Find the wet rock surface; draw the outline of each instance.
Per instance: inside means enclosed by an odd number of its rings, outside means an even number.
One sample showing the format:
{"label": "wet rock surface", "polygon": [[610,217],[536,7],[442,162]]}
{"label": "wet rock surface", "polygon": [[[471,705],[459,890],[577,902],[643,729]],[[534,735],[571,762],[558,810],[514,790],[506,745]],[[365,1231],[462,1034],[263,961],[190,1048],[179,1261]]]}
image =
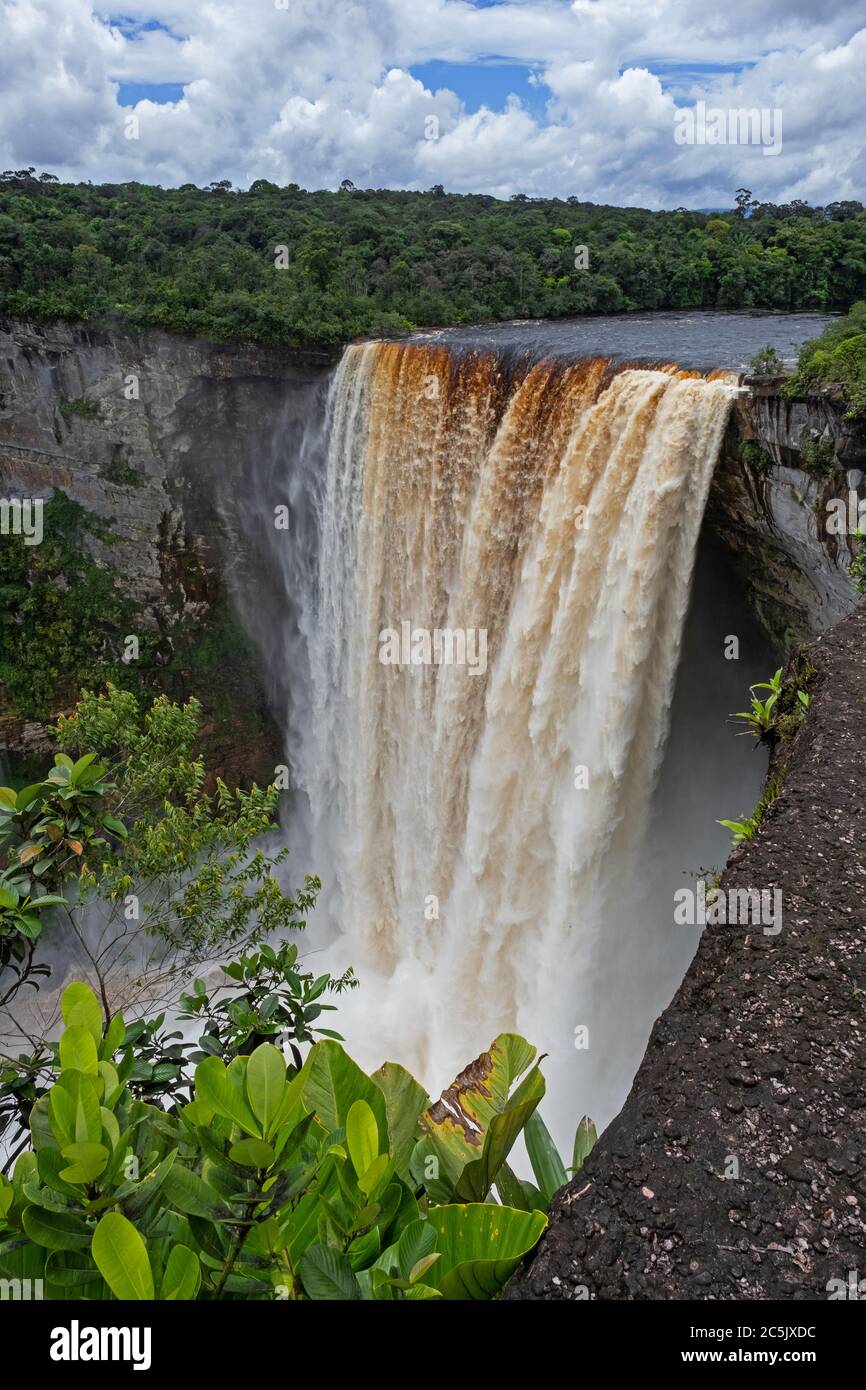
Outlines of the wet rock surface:
{"label": "wet rock surface", "polygon": [[792,742],[785,745],[783,786],[754,839],[731,854],[720,888],[782,890],[782,931],[772,936],[750,925],[707,925],[684,983],[655,1026],[627,1101],[578,1175],[554,1200],[549,1231],[502,1296],[509,1300],[594,1299],[824,1299],[866,1273],[866,801],[866,607],[861,607],[808,648],[815,667],[812,707]]}
{"label": "wet rock surface", "polygon": [[801,402],[786,399],[777,387],[754,386],[739,396],[732,412],[708,500],[706,521],[728,548],[751,605],[769,638],[782,648],[825,631],[853,610],[856,600],[847,574],[856,549],[847,530],[840,533],[829,524],[828,503],[840,498],[855,513],[866,492],[866,428],[848,419],[845,403],[824,392]]}

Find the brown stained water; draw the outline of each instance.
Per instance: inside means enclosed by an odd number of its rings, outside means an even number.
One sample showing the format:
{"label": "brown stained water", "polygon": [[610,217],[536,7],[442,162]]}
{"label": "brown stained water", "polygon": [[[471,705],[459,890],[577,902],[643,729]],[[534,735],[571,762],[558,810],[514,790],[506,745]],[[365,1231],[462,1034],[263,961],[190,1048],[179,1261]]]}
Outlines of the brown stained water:
{"label": "brown stained water", "polygon": [[[311,853],[330,878],[327,912],[340,933],[334,956],[354,962],[364,986],[343,1011],[350,1042],[360,1035],[371,1062],[390,1056],[440,1083],[505,1029],[518,1029],[552,1055],[548,1066],[560,1095],[574,1086],[574,1028],[589,1027],[596,1080],[582,1083],[582,1104],[603,1113],[651,1023],[617,994],[617,956],[658,948],[628,932],[635,879],[666,739],[703,509],[738,380],[730,371],[625,366],[608,356],[575,360],[500,352],[463,341],[459,352],[430,340],[363,344],[348,348],[332,382],[327,457],[322,481],[318,561],[308,624],[312,722],[297,772],[309,802]],[[431,663],[382,664],[383,633],[410,630],[486,633],[485,668]],[[694,940],[673,951],[680,974]]]}

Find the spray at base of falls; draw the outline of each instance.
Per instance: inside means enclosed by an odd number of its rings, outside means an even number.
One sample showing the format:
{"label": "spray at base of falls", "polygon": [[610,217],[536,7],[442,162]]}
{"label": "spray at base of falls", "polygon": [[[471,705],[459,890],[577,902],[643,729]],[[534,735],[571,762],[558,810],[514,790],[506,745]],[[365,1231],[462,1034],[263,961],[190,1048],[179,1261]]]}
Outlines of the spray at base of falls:
{"label": "spray at base of falls", "polygon": [[[340,1001],[339,1027],[360,1062],[402,1061],[434,1091],[505,1029],[517,1029],[548,1053],[548,1087],[561,1094],[562,1134],[586,1108],[607,1119],[613,1090],[635,1067],[649,1026],[616,991],[616,970],[626,956],[641,971],[640,888],[631,881],[665,741],[698,533],[733,394],[730,376],[612,367],[607,360],[510,366],[491,354],[455,355],[438,346],[375,343],[348,347],[333,379],[329,400],[326,466],[316,485],[316,565],[295,590],[309,665],[309,707],[294,740],[294,780],[308,798],[308,865],[327,882],[321,909],[340,934],[328,964],[355,964],[362,989]],[[430,658],[434,632],[447,634],[453,658],[459,635],[485,633],[485,664]],[[408,624],[409,659],[383,660],[383,644],[395,633],[403,657]]]}

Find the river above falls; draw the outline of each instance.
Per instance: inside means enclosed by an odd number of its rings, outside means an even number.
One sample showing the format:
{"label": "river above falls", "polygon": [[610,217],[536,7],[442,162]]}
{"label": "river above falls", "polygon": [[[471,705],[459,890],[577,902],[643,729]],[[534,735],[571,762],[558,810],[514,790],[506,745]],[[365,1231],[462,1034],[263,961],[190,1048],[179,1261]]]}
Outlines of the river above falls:
{"label": "river above falls", "polygon": [[816,312],[787,313],[767,311],[660,311],[584,317],[559,320],[524,320],[413,332],[410,342],[440,343],[454,349],[484,349],[498,353],[528,355],[534,359],[551,356],[573,359],[604,356],[623,361],[657,364],[675,362],[685,368],[709,371],[717,368],[746,372],[752,357],[765,346],[773,346],[786,365],[793,366],[803,342],[818,335],[833,316]]}

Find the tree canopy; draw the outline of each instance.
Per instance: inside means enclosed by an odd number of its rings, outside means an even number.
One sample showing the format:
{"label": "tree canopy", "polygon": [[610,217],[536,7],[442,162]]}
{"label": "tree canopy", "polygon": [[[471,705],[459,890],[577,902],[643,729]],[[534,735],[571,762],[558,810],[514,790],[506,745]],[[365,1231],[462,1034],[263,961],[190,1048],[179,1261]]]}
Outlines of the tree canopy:
{"label": "tree canopy", "polygon": [[781,206],[761,202],[741,188],[731,212],[651,211],[595,205],[578,200],[448,194],[439,185],[427,193],[353,188],[347,179],[338,191],[311,191],[258,179],[245,191],[233,191],[224,179],[203,190],[189,184],[173,190],[139,184],[62,184],[29,168],[0,175],[0,311],[38,321],[68,319],[237,339],[329,350],[356,336],[387,334],[414,326],[650,309],[742,308],[844,310],[866,294],[866,214],[853,200],[815,209],[800,201]]}

